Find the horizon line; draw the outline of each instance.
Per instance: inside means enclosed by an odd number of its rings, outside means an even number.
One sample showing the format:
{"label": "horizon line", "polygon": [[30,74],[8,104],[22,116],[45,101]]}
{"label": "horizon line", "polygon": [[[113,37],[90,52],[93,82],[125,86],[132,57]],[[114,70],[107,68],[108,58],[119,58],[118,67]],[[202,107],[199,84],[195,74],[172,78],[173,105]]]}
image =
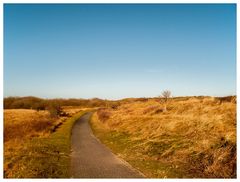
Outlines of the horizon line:
{"label": "horizon line", "polygon": [[[94,99],[107,100],[115,100],[113,101],[128,99],[134,99],[143,98],[150,99],[157,98],[161,98],[161,95],[152,97],[124,97],[117,99],[104,98],[96,97],[87,98],[75,97],[42,97],[30,95],[26,95],[28,96],[4,96],[3,99],[10,98],[10,97],[21,98],[33,97],[41,99],[67,99],[65,100],[70,99],[75,99],[90,100]],[[180,95],[176,96],[172,96],[169,98],[187,97],[222,97],[237,96],[237,94],[229,94],[227,95],[216,96],[210,95],[184,95],[186,96]]]}

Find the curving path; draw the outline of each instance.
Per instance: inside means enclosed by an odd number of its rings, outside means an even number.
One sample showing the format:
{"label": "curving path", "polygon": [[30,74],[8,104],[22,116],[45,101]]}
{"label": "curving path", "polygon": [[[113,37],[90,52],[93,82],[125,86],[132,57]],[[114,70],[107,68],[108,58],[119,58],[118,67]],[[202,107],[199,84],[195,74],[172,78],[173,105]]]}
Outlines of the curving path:
{"label": "curving path", "polygon": [[72,178],[143,178],[144,176],[139,172],[133,168],[126,162],[120,159],[115,155],[106,147],[101,143],[99,141],[93,134],[88,122],[92,114],[89,112],[84,115],[77,121],[73,127],[71,140],[72,144],[71,165],[71,174]]}

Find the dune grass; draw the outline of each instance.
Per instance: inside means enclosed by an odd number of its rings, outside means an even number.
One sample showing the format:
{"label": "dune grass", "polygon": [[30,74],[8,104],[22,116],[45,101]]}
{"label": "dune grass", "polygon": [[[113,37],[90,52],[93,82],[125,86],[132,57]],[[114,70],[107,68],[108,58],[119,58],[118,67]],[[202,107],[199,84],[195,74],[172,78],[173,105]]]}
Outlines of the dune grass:
{"label": "dune grass", "polygon": [[99,139],[113,150],[117,154],[142,172],[148,177],[159,178],[236,178],[236,102],[229,101],[219,102],[219,99],[210,97],[202,97],[200,98],[190,97],[179,99],[170,99],[167,107],[167,111],[164,111],[164,104],[157,99],[151,99],[143,101],[138,101],[122,104],[116,108],[112,109],[102,109],[93,115],[91,123],[94,133]]}
{"label": "dune grass", "polygon": [[8,110],[4,112],[4,177],[7,178],[66,178],[70,177],[69,171],[70,159],[70,144],[71,130],[74,123],[77,119],[87,112],[87,110],[79,112],[73,116],[67,119],[65,118],[60,127],[56,131],[52,133],[52,130],[55,125],[59,123],[59,119],[53,119],[49,117],[49,114],[43,111],[39,112],[31,110]]}
{"label": "dune grass", "polygon": [[30,137],[47,135],[51,132],[51,128],[60,121],[59,120],[51,118],[48,112],[46,111],[40,111],[38,112],[34,110],[22,109],[9,109],[5,110],[4,111],[4,142],[7,142],[11,140],[20,139],[30,138]]}

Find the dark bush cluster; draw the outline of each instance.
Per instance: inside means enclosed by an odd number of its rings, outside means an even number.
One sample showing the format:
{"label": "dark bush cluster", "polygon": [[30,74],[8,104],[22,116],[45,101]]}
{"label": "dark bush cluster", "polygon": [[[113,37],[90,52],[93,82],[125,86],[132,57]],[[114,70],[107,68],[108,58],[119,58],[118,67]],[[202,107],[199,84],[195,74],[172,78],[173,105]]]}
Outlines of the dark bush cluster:
{"label": "dark bush cluster", "polygon": [[227,96],[225,97],[215,97],[215,100],[219,102],[221,104],[225,102],[229,102],[236,103],[237,98],[235,97],[237,96]]}
{"label": "dark bush cluster", "polygon": [[26,97],[10,97],[4,98],[4,109],[25,109],[44,110],[48,110],[50,114],[52,117],[63,116],[68,116],[63,112],[62,107],[63,106],[75,106],[92,108],[97,107],[108,107],[114,109],[115,109],[119,106],[119,102],[118,101],[114,101],[104,100],[96,98],[90,99],[45,99],[30,96]]}
{"label": "dark bush cluster", "polygon": [[30,109],[41,110],[45,110],[47,104],[45,100],[40,98],[34,97],[6,97],[8,98],[4,98],[4,109]]}
{"label": "dark bush cluster", "polygon": [[105,107],[108,105],[112,106],[113,101],[103,100],[97,98],[89,99],[44,99],[30,96],[28,97],[10,97],[4,98],[4,109],[28,109],[45,110],[53,105],[66,106],[73,106],[92,107]]}
{"label": "dark bush cluster", "polygon": [[104,122],[110,118],[110,113],[105,109],[100,109],[97,111],[98,119],[102,122]]}

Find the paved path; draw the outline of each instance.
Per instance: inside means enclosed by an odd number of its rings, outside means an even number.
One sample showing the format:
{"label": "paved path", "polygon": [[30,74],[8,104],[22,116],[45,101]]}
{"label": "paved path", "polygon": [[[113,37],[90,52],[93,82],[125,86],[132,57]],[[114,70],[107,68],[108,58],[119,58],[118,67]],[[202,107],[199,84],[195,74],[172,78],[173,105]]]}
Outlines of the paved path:
{"label": "paved path", "polygon": [[72,131],[72,137],[71,141],[72,143],[71,166],[71,174],[72,178],[143,178],[143,176],[136,170],[132,168],[129,164],[124,161],[120,159],[115,155],[106,147],[97,140],[93,134],[88,122],[90,118],[92,113],[87,113],[80,118],[75,124]]}

